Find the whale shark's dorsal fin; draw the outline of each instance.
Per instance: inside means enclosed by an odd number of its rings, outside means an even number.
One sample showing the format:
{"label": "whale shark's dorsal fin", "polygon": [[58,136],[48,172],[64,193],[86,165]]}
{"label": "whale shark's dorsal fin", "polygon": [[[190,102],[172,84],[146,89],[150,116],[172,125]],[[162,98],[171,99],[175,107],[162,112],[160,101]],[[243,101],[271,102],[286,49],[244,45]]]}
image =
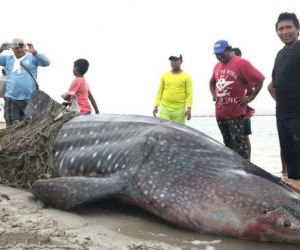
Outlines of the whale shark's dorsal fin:
{"label": "whale shark's dorsal fin", "polygon": [[46,109],[48,105],[50,100],[52,100],[52,98],[44,92],[40,90],[36,90],[32,95],[26,107],[25,112],[25,117],[33,117],[39,114]]}

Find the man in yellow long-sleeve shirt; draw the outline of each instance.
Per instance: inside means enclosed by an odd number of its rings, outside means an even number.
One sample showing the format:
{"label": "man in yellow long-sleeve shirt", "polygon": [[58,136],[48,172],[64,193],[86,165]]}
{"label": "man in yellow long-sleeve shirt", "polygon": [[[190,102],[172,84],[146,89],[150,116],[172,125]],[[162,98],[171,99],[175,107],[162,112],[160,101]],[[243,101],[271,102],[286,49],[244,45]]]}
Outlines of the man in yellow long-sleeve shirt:
{"label": "man in yellow long-sleeve shirt", "polygon": [[185,118],[190,121],[191,117],[191,113],[193,98],[193,89],[192,80],[190,76],[185,72],[181,69],[182,59],[182,54],[177,55],[175,54],[169,57],[172,70],[163,74],[161,78],[160,83],[159,89],[157,93],[154,107],[153,114],[156,118],[158,112],[158,108],[161,104],[160,118],[184,124],[185,122]]}

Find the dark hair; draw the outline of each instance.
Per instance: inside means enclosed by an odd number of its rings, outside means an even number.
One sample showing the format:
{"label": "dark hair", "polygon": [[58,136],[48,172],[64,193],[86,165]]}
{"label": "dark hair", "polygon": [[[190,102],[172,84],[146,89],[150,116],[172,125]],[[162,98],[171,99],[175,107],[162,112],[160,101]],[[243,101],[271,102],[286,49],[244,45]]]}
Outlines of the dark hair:
{"label": "dark hair", "polygon": [[227,51],[232,51],[232,46],[227,46],[229,47],[226,47],[224,51],[229,50]]}
{"label": "dark hair", "polygon": [[241,57],[242,55],[242,53],[240,49],[238,48],[232,48],[232,51],[234,51],[235,55]]}
{"label": "dark hair", "polygon": [[79,59],[74,62],[74,67],[77,67],[79,72],[82,76],[88,71],[89,66],[89,62],[85,59]]}
{"label": "dark hair", "polygon": [[276,32],[278,28],[278,23],[284,20],[287,20],[292,21],[296,28],[299,29],[300,25],[299,26],[299,21],[296,15],[297,14],[285,12],[280,14],[276,23],[275,26]]}
{"label": "dark hair", "polygon": [[2,69],[2,74],[5,75],[6,75],[6,71],[3,67]]}

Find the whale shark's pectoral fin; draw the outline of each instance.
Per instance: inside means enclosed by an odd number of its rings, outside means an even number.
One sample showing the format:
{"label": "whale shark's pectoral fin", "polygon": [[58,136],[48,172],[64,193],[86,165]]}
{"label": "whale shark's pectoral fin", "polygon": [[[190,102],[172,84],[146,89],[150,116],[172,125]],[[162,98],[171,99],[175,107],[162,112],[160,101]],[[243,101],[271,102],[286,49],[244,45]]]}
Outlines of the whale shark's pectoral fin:
{"label": "whale shark's pectoral fin", "polygon": [[126,189],[127,182],[119,178],[119,176],[112,176],[107,178],[85,177],[62,177],[53,179],[45,180],[40,180],[35,183],[32,187],[31,192],[34,196],[46,204],[63,210],[67,210],[78,205],[95,201],[118,194],[122,193],[123,190]]}

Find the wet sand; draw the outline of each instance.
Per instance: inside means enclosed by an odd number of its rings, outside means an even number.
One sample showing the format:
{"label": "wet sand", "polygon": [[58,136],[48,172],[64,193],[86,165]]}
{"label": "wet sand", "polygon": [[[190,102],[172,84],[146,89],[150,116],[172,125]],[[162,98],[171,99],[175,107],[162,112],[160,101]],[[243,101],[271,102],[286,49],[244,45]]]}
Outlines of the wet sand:
{"label": "wet sand", "polygon": [[[257,242],[202,234],[180,229],[133,205],[122,202],[110,200],[105,200],[95,203],[79,207],[68,212],[46,207],[29,193],[15,188],[5,187],[0,185],[0,245],[0,249],[10,249],[14,250],[25,249],[87,249],[91,250],[98,249],[109,250],[107,249],[130,250],[176,250],[180,249],[197,250],[230,250],[234,249],[247,250],[253,249],[260,250],[277,250],[281,249],[290,250],[299,250],[299,245],[275,243]],[[6,196],[1,196],[1,194],[8,195],[9,201]]]}

